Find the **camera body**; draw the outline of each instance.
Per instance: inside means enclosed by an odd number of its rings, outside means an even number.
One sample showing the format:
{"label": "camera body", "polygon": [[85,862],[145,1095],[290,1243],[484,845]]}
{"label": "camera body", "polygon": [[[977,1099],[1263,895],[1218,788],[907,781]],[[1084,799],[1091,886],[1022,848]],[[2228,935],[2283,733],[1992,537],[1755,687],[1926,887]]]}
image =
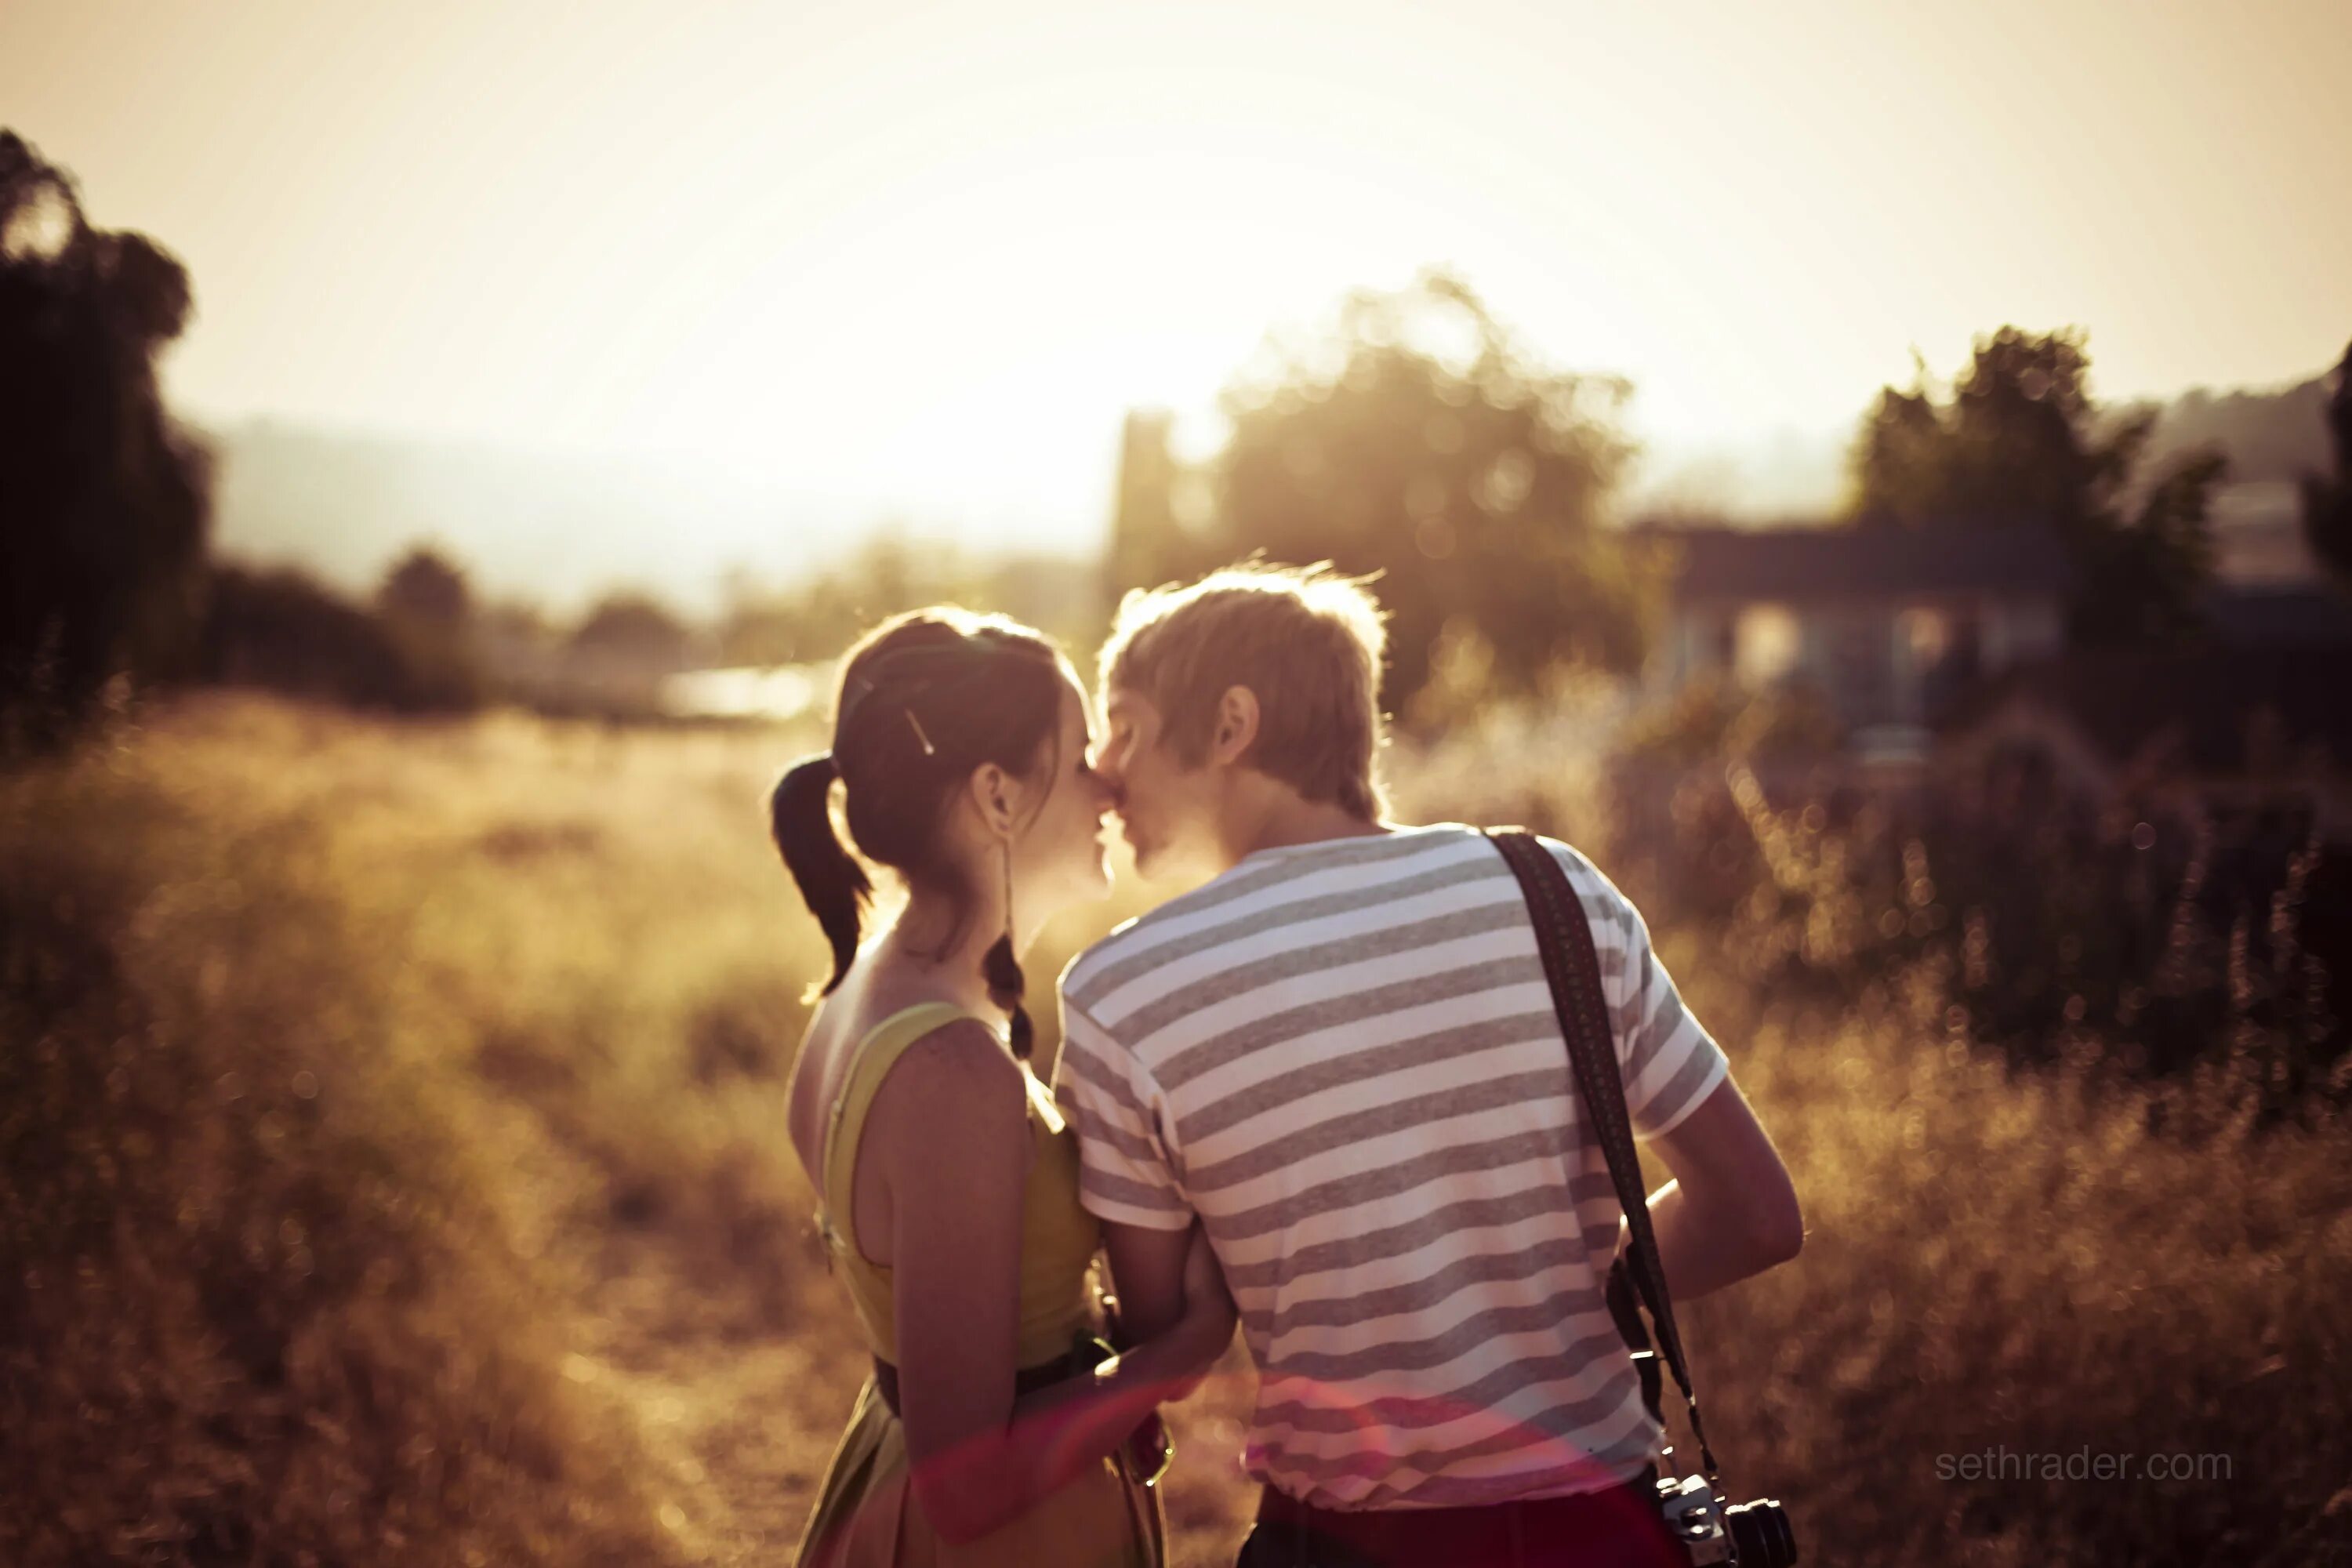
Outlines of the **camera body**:
{"label": "camera body", "polygon": [[1797,1562],[1796,1547],[1787,1513],[1776,1500],[1759,1500],[1746,1504],[1727,1504],[1704,1477],[1694,1475],[1676,1479],[1661,1477],[1656,1483],[1661,1510],[1668,1529],[1684,1545],[1695,1568],[1724,1563],[1733,1568],[1787,1568]]}

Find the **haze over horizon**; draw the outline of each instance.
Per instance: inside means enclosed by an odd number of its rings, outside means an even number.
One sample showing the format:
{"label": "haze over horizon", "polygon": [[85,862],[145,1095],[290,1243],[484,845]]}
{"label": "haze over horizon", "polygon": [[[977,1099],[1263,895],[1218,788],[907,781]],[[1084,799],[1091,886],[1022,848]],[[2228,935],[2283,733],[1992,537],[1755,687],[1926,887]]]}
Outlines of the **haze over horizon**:
{"label": "haze over horizon", "polygon": [[[268,421],[697,473],[713,494],[762,497],[848,536],[887,517],[1018,547],[1077,548],[1100,536],[1124,412],[1164,405],[1208,440],[1215,395],[1274,329],[1313,330],[1351,287],[1399,288],[1426,265],[1453,267],[1550,363],[1630,376],[1629,427],[1654,454],[1643,482],[1768,504],[1774,451],[1799,491],[1822,441],[1843,440],[1879,384],[1958,368],[1973,336],[2004,324],[2087,327],[2098,395],[2112,401],[2301,381],[2331,363],[2352,323],[2352,206],[2335,151],[2352,144],[2352,104],[2332,80],[2352,51],[2352,6],[2318,1],[2221,8],[2061,3],[1884,8],[1857,0],[1633,8],[1209,3],[1179,10],[1029,1],[831,6],[425,3],[393,9],[16,0],[0,11],[0,119],[74,174],[94,222],[148,232],[190,266],[197,319],[165,366],[174,405],[207,425]],[[754,502],[633,547],[769,569],[812,543],[759,533]]]}

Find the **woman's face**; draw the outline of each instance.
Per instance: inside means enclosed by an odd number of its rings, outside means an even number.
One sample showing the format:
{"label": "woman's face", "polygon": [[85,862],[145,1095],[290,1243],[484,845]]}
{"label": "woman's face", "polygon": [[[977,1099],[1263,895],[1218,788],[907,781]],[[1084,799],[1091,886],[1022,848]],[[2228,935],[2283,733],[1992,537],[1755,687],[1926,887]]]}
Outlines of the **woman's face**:
{"label": "woman's face", "polygon": [[1107,841],[1107,815],[1113,803],[1112,790],[1088,765],[1092,740],[1087,702],[1078,684],[1066,670],[1063,673],[1059,721],[1055,744],[1040,761],[1053,764],[1049,776],[1042,767],[1034,786],[1042,794],[1042,803],[1029,808],[1024,826],[1016,835],[1013,868],[1013,897],[1024,932],[1031,932],[1071,903],[1107,896],[1110,883]]}

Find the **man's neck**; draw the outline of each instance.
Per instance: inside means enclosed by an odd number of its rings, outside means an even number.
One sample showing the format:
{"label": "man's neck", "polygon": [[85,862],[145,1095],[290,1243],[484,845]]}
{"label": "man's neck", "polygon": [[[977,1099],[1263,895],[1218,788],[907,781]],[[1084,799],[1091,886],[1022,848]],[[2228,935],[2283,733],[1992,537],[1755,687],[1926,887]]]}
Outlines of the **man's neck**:
{"label": "man's neck", "polygon": [[1394,830],[1388,825],[1360,817],[1334,804],[1306,802],[1286,794],[1244,819],[1225,839],[1227,869],[1244,857],[1260,851],[1325,841],[1384,835]]}

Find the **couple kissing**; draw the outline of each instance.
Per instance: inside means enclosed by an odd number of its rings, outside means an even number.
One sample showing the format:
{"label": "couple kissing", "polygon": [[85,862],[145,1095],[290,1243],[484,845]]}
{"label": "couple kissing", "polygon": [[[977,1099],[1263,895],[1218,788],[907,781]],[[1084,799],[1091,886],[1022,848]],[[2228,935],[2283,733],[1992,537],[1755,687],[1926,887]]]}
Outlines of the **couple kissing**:
{"label": "couple kissing", "polygon": [[[1659,1515],[1660,1424],[1607,1300],[1622,1205],[1566,1058],[1535,929],[1512,867],[1477,827],[1391,822],[1377,782],[1383,618],[1363,584],[1326,572],[1246,565],[1126,599],[1098,660],[1098,706],[1054,641],[1014,622],[940,607],[892,618],[843,658],[830,752],[795,764],[772,799],[775,841],[833,954],[789,1087],[789,1136],[818,1196],[822,1234],[875,1363],[827,1470],[795,1561],[804,1568],[1001,1564],[1158,1568],[1167,1558],[1156,1481],[1168,1458],[1156,1409],[1192,1392],[1241,1330],[1258,1379],[1243,1463],[1263,1490],[1242,1563],[1687,1563],[1692,1556]],[[1685,1007],[1633,905],[1575,848],[1543,839],[1584,911],[1631,1126],[1676,1178],[1648,1199],[1663,1269],[1677,1299],[1707,1293],[1795,1255],[1803,1227],[1788,1174],[1712,1038]],[[1088,948],[1059,980],[1063,1045],[1048,1086],[1034,1074],[1024,952],[1053,917],[1110,889],[1106,837],[1115,819],[1145,877],[1195,886]],[[870,930],[871,863],[905,883],[895,919]],[[1108,1324],[1088,1285],[1102,1255],[1118,1306]]]}

